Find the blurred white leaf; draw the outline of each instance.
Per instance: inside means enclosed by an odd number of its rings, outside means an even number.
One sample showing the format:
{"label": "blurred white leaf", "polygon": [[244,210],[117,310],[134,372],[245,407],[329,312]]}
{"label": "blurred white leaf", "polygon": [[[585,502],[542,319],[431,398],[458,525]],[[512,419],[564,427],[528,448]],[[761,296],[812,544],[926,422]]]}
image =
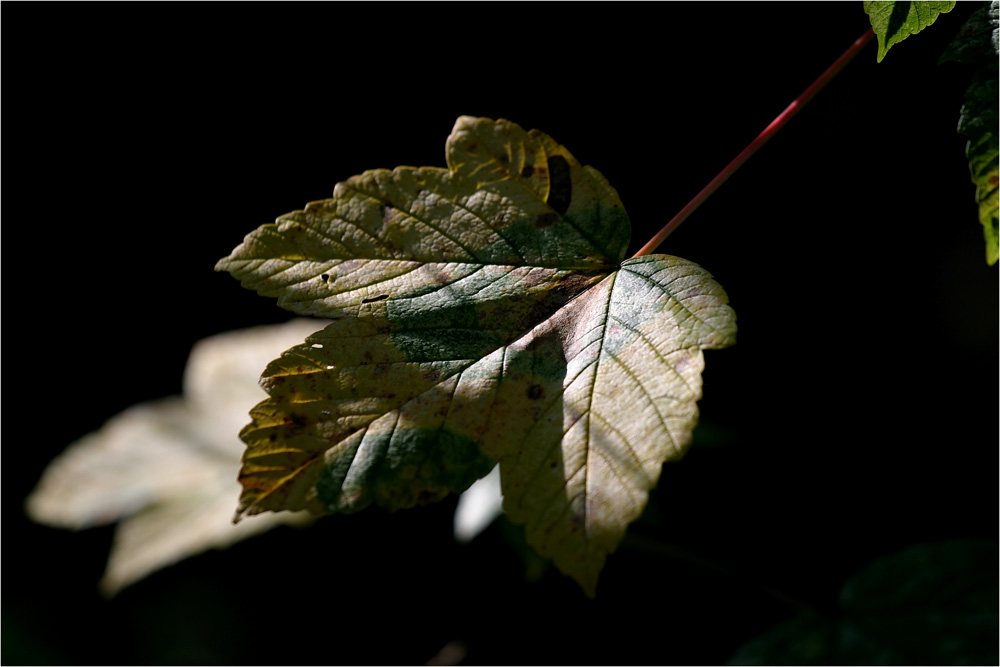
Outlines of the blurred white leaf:
{"label": "blurred white leaf", "polygon": [[232,519],[241,490],[237,477],[244,446],[237,435],[248,420],[248,411],[267,396],[256,384],[261,372],[269,362],[325,325],[324,321],[297,319],[283,325],[265,326],[216,335],[194,345],[184,374],[184,396],[135,405],[109,420],[99,431],[89,434],[71,446],[49,465],[26,504],[27,513],[37,522],[65,528],[78,529],[120,521],[101,587],[109,595],[161,568],[211,548],[222,548],[281,524],[309,522],[307,513],[268,513],[234,525]]}
{"label": "blurred white leaf", "polygon": [[495,466],[490,473],[477,481],[460,496],[454,517],[454,532],[456,540],[460,542],[469,542],[495,520],[502,512],[502,499],[499,466]]}

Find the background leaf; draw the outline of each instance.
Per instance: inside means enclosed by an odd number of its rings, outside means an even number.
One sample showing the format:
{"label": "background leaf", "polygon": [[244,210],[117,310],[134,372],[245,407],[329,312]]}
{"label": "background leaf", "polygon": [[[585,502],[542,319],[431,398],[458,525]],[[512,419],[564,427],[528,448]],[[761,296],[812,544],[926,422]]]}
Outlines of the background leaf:
{"label": "background leaf", "polygon": [[987,262],[991,265],[996,264],[1000,255],[1000,220],[998,214],[998,185],[1000,178],[998,171],[998,155],[1000,155],[1000,145],[997,134],[986,132],[974,140],[970,140],[967,146],[967,154],[972,179],[976,186],[976,198],[978,205],[980,221],[984,228]]}
{"label": "background leaf", "polygon": [[996,55],[998,47],[998,13],[1000,13],[1000,2],[994,0],[984,3],[975,11],[963,25],[958,33],[945,50],[940,58],[941,62],[956,62],[968,64],[980,64],[992,60]]}
{"label": "background leaf", "polygon": [[1000,4],[996,0],[985,4],[970,17],[942,56],[941,61],[953,61],[979,65],[965,94],[957,131],[970,138],[966,148],[971,178],[976,187],[976,198],[980,222],[983,226],[986,243],[987,263],[994,265],[1000,256],[1000,215],[998,211],[998,155],[1000,148],[997,129],[1000,118],[998,111],[998,37],[1000,30]]}
{"label": "background leaf", "polygon": [[962,134],[977,139],[986,134],[995,134],[998,127],[997,95],[998,91],[997,83],[998,69],[997,63],[993,61],[992,65],[982,67],[974,74],[972,83],[966,93],[957,130]]}
{"label": "background leaf", "polygon": [[454,538],[460,542],[470,542],[498,517],[502,515],[502,495],[501,491],[499,467],[494,467],[486,476],[479,479],[460,496],[454,518]]}
{"label": "background leaf", "polygon": [[991,664],[997,662],[997,545],[995,541],[957,541],[914,546],[897,554],[875,561],[846,583],[840,595],[840,611],[830,618],[811,611],[773,628],[740,649],[728,664],[739,665],[781,664]]}
{"label": "background leaf", "polygon": [[119,521],[101,588],[110,595],[160,569],[211,548],[222,548],[281,524],[303,524],[309,518],[300,514],[275,515],[237,527],[232,526],[233,500],[240,487],[236,481],[241,444],[235,434],[248,409],[261,395],[255,380],[261,364],[282,348],[316,329],[320,322],[299,319],[280,326],[260,327],[214,336],[194,345],[184,375],[185,395],[133,406],[112,418],[98,431],[87,435],[50,464],[25,505],[34,521],[75,530]]}
{"label": "background leaf", "polygon": [[950,12],[955,6],[955,1],[902,1],[880,0],[870,1],[866,0],[863,4],[865,13],[868,14],[872,27],[878,39],[879,48],[877,58],[878,63],[882,61],[890,47],[919,32],[935,22],[939,14]]}

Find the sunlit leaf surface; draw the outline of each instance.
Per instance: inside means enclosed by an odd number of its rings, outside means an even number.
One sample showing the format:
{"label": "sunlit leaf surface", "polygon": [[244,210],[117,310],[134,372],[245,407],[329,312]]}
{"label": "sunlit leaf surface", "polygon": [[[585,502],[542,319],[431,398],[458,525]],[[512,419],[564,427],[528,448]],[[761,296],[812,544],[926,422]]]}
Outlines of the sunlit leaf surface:
{"label": "sunlit leaf surface", "polygon": [[868,16],[879,45],[877,61],[881,62],[890,47],[919,32],[935,22],[939,14],[950,12],[955,6],[955,1],[903,1],[881,0],[870,1],[866,0],[863,4],[864,10]]}
{"label": "sunlit leaf surface", "polygon": [[240,513],[307,508],[317,513],[353,512],[373,503],[389,509],[412,507],[465,489],[500,463],[505,512],[525,527],[528,541],[592,595],[606,556],[617,547],[628,523],[640,514],[666,460],[681,457],[689,444],[701,391],[702,350],[734,343],[735,319],[723,291],[707,272],[691,262],[663,254],[622,261],[629,239],[629,220],[615,191],[595,169],[584,166],[547,135],[501,120],[461,117],[446,144],[448,169],[407,167],[366,172],[337,185],[333,196],[258,229],[217,266],[293,311],[336,320],[267,366],[261,381],[271,398],[257,406],[241,436],[246,443]]}

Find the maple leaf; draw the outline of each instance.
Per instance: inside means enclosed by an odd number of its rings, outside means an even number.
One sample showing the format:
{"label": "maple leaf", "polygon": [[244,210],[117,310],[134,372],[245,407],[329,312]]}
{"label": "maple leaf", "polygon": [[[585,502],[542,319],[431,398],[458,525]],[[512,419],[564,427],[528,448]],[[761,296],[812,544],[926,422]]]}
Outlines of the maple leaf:
{"label": "maple leaf", "polygon": [[403,167],[369,171],[338,184],[331,199],[315,202],[256,230],[216,267],[296,313],[328,317],[335,321],[268,365],[260,382],[271,397],[256,407],[240,436],[246,443],[239,514],[304,508],[320,514],[354,512],[372,503],[391,509],[410,507],[465,490],[499,461],[505,511],[511,520],[525,525],[528,542],[593,595],[605,557],[617,547],[629,522],[639,516],[666,460],[680,458],[689,445],[701,391],[702,349],[728,346],[735,341],[735,317],[720,286],[698,265],[669,255],[652,255],[622,261],[630,236],[630,221],[616,192],[596,169],[581,165],[567,149],[536,129],[528,132],[508,121],[461,117],[446,144],[448,169]]}
{"label": "maple leaf", "polygon": [[299,319],[282,325],[257,327],[218,335],[197,342],[190,355],[184,375],[184,395],[136,405],[110,419],[102,428],[74,443],[50,464],[25,504],[29,516],[38,523],[76,530],[120,521],[100,589],[110,596],[158,569],[211,548],[222,548],[281,524],[302,524],[310,520],[306,513],[275,514],[235,526],[231,522],[233,497],[238,493],[237,475],[242,444],[235,435],[249,408],[262,396],[256,382],[260,367],[277,353],[317,329],[317,320]]}

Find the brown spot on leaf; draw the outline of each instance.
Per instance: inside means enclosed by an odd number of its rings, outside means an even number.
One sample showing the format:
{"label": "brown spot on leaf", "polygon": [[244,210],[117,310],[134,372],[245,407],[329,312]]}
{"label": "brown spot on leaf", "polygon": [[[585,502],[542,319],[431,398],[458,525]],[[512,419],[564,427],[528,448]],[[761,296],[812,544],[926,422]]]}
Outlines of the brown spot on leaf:
{"label": "brown spot on leaf", "polygon": [[376,302],[388,299],[390,297],[384,294],[379,296],[363,299],[362,302],[363,304],[368,303]]}
{"label": "brown spot on leaf", "polygon": [[572,183],[570,167],[566,159],[559,154],[548,158],[547,163],[549,174],[549,193],[545,202],[554,210],[561,215],[567,211],[570,205],[572,197]]}
{"label": "brown spot on leaf", "polygon": [[323,274],[321,275],[321,279],[324,283],[328,282],[330,277],[329,274]]}
{"label": "brown spot on leaf", "polygon": [[547,318],[572,298],[576,296],[598,281],[607,274],[602,270],[588,270],[571,273],[559,278],[557,284],[545,294],[544,298],[534,305],[528,315],[529,321],[539,322]]}
{"label": "brown spot on leaf", "polygon": [[424,373],[424,379],[429,382],[436,383],[441,380],[442,374],[438,369],[432,369]]}
{"label": "brown spot on leaf", "polygon": [[535,169],[532,164],[525,165],[520,174],[521,177],[526,179],[531,177]]}
{"label": "brown spot on leaf", "polygon": [[297,414],[290,414],[284,421],[285,425],[289,426],[289,435],[294,436],[304,429],[308,425],[308,421],[305,416]]}
{"label": "brown spot on leaf", "polygon": [[591,284],[604,277],[606,273],[602,270],[587,270],[585,271],[579,271],[567,274],[560,279],[557,289],[573,296],[582,291]]}
{"label": "brown spot on leaf", "polygon": [[[551,269],[547,269],[536,267],[532,267],[520,278],[520,284],[524,289],[529,289],[538,285],[546,281],[553,272]],[[514,295],[518,296],[522,295]]]}
{"label": "brown spot on leaf", "polygon": [[997,186],[1000,182],[1000,176],[997,174],[991,174],[988,180],[989,184],[993,186]]}
{"label": "brown spot on leaf", "polygon": [[527,391],[527,397],[532,400],[539,400],[544,394],[544,390],[539,384],[535,383],[530,386]]}

